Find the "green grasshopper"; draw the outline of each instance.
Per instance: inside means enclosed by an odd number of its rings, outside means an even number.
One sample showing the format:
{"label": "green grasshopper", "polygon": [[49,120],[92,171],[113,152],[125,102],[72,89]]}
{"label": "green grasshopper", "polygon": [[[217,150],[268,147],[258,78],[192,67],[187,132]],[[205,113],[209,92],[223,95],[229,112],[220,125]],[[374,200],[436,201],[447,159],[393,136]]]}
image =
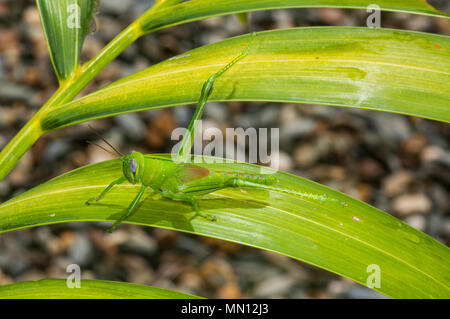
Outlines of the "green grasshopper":
{"label": "green grasshopper", "polygon": [[203,212],[199,209],[198,204],[194,196],[204,195],[228,187],[234,187],[266,185],[274,185],[278,180],[270,175],[248,175],[230,174],[212,171],[192,164],[184,163],[188,158],[194,139],[194,133],[197,127],[198,120],[202,115],[207,101],[213,90],[214,81],[249,53],[255,34],[253,33],[249,44],[244,51],[218,72],[210,76],[203,86],[198,104],[186,133],[183,138],[177,157],[177,162],[146,156],[139,152],[134,152],[124,156],[117,151],[112,145],[105,141],[109,146],[122,156],[121,160],[123,164],[123,176],[109,184],[98,197],[91,198],[86,202],[87,206],[94,201],[99,202],[114,186],[127,181],[133,184],[141,184],[140,191],[129,206],[126,212],[107,232],[114,230],[120,223],[131,215],[142,197],[146,188],[149,187],[155,192],[166,198],[174,200],[185,201],[191,204],[198,215],[212,221],[216,220],[215,216]]}
{"label": "green grasshopper", "polygon": [[133,184],[142,184],[137,195],[129,206],[126,213],[117,220],[107,231],[111,232],[121,223],[132,214],[148,186],[153,192],[171,200],[184,201],[191,204],[196,214],[210,221],[216,221],[216,217],[200,210],[196,197],[208,194],[226,188],[255,188],[286,193],[300,198],[324,202],[337,202],[346,207],[346,202],[340,202],[334,198],[329,198],[326,194],[322,195],[277,187],[278,180],[273,174],[240,174],[213,170],[187,163],[177,163],[169,159],[154,157],[136,151],[121,157],[123,176],[109,184],[98,197],[91,198],[86,202],[87,206],[93,201],[98,201],[104,197],[106,193],[110,191],[113,186],[127,181]]}
{"label": "green grasshopper", "polygon": [[186,162],[190,155],[198,120],[202,116],[204,108],[213,89],[214,81],[248,54],[256,33],[252,33],[249,46],[241,54],[219,71],[213,75],[204,83],[196,110],[181,143],[181,147],[178,152],[176,161],[155,157],[147,156],[135,151],[128,155],[124,155],[117,151],[112,145],[102,138],[111,148],[121,156],[123,176],[110,183],[99,196],[87,200],[86,205],[90,205],[94,201],[99,202],[114,186],[127,181],[132,184],[141,184],[140,190],[127,209],[126,213],[118,219],[107,232],[111,232],[120,224],[132,214],[148,186],[153,192],[171,200],[184,201],[191,204],[196,214],[210,221],[215,221],[216,217],[200,210],[196,197],[208,194],[221,189],[232,187],[237,188],[246,187],[266,189],[274,191],[278,191],[313,200],[326,201],[338,201],[321,195],[280,188],[274,186],[279,180],[271,174],[262,174],[248,175],[210,170],[206,168],[191,164]]}
{"label": "green grasshopper", "polygon": [[123,176],[112,182],[98,197],[89,199],[85,204],[89,204],[93,201],[99,201],[114,186],[127,181],[133,184],[142,184],[137,195],[129,206],[126,213],[118,219],[108,231],[111,232],[123,221],[130,216],[141,199],[147,187],[151,188],[155,194],[160,194],[162,197],[178,201],[184,201],[191,204],[196,214],[211,221],[216,221],[216,217],[207,213],[202,212],[195,197],[208,194],[218,190],[230,187],[248,187],[269,186],[275,184],[277,181],[276,177],[269,175],[246,175],[215,171],[195,165],[186,163],[177,163],[169,159],[146,156],[136,151],[121,158],[122,164]]}

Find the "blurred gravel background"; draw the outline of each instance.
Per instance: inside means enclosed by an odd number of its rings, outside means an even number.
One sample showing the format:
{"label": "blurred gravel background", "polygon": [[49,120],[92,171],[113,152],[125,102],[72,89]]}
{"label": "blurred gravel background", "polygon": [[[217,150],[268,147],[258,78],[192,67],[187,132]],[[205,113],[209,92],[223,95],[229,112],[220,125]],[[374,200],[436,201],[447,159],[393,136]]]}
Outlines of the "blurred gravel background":
{"label": "blurred gravel background", "polygon": [[[390,213],[447,245],[450,241],[449,185],[450,177],[450,127],[446,124],[400,115],[372,111],[323,106],[268,103],[210,103],[206,109],[204,127],[280,127],[280,169],[320,182],[367,202]],[[105,232],[106,223],[69,223],[23,230],[0,235],[0,284],[53,277],[67,278],[66,267],[72,263],[80,264],[84,278],[124,281],[173,289],[211,298],[378,298],[382,296],[349,280],[286,257],[222,241],[165,230],[123,225],[111,235]],[[57,88],[57,82],[52,69],[34,1],[0,0],[0,149],[6,144]],[[248,32],[234,15],[209,19],[159,31],[141,38],[106,68],[81,94],[86,94],[129,74],[196,47]],[[108,159],[110,155],[85,143],[86,139],[97,140],[85,124],[81,124],[54,132],[41,138],[0,185],[0,200],[4,201],[51,178],[84,165]],[[190,105],[168,109],[134,113],[96,121],[90,123],[111,142],[125,152],[135,149],[146,153],[171,152],[170,134],[174,128],[187,126],[193,110]],[[363,10],[317,9],[295,9],[251,13],[250,31],[313,25],[347,25],[364,26],[368,14]],[[82,59],[90,59],[121,30],[153,4],[151,0],[101,0],[96,19],[96,32],[86,39]],[[382,26],[450,35],[450,20],[396,13],[382,13]],[[450,1],[433,1],[449,11]]]}

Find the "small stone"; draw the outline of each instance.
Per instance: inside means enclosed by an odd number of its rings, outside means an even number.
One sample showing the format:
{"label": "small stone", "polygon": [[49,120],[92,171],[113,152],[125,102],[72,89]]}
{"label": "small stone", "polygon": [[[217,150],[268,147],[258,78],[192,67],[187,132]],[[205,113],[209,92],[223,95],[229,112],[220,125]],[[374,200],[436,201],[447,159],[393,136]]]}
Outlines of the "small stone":
{"label": "small stone", "polygon": [[71,148],[71,146],[68,141],[65,141],[61,139],[55,139],[57,140],[52,140],[47,147],[43,157],[43,160],[47,163],[53,163],[62,158],[66,156],[69,152]]}
{"label": "small stone", "polygon": [[426,222],[425,218],[421,215],[415,214],[416,215],[409,216],[403,220],[411,226],[421,231],[425,231],[426,227]]}
{"label": "small stone", "polygon": [[228,109],[225,104],[221,103],[217,103],[211,102],[212,103],[208,103],[208,105],[205,110],[205,113],[206,117],[212,118],[214,120],[220,122],[224,122],[228,117]]}
{"label": "small stone", "polygon": [[163,147],[168,140],[170,140],[173,131],[176,127],[176,123],[173,115],[170,110],[163,110],[155,115],[148,126],[146,136],[146,140],[148,145],[152,148],[158,149]]}
{"label": "small stone", "polygon": [[120,245],[120,249],[127,252],[132,252],[136,254],[149,257],[153,256],[156,251],[157,247],[156,241],[150,236],[142,230],[136,228],[130,234],[128,240],[124,242]]}
{"label": "small stone", "polygon": [[128,271],[128,277],[129,275],[128,281],[138,284],[145,284],[147,285],[152,284],[154,278],[154,274],[152,269],[150,268],[148,263],[144,257],[128,254],[127,254],[122,257],[121,263]]}
{"label": "small stone", "polygon": [[75,263],[82,267],[83,266],[89,263],[91,258],[93,254],[93,249],[91,241],[90,241],[85,235],[81,234],[77,236],[74,244],[69,251],[69,255],[73,261]]}
{"label": "small stone", "polygon": [[127,12],[130,7],[133,7],[133,1],[131,0],[110,0],[106,1],[100,1],[100,6],[99,11],[102,12],[107,12],[115,14],[122,14],[125,12]]}
{"label": "small stone", "polygon": [[404,151],[412,155],[418,155],[419,153],[423,151],[427,144],[427,140],[423,135],[419,134],[413,134],[402,144]]}
{"label": "small stone", "polygon": [[314,166],[311,171],[315,179],[322,181],[327,180],[340,181],[344,180],[347,175],[347,173],[346,169],[340,166],[332,165],[320,164]]}
{"label": "small stone", "polygon": [[269,157],[270,157],[270,167],[276,170],[279,170],[287,172],[291,171],[293,169],[294,165],[290,155],[282,151],[281,151],[277,153],[273,152]]}
{"label": "small stone", "polygon": [[406,170],[402,170],[394,173],[385,178],[383,182],[383,189],[385,193],[389,196],[396,196],[406,191],[408,187],[413,181],[414,177],[412,173]]}
{"label": "small stone", "polygon": [[434,21],[440,33],[447,35],[450,35],[450,20],[448,19],[434,19]]}
{"label": "small stone", "polygon": [[4,274],[0,268],[0,286],[3,285],[10,284],[14,282],[14,280],[10,277]]}
{"label": "small stone", "polygon": [[364,287],[355,287],[338,296],[339,298],[358,299],[386,299],[389,298],[381,294],[374,290]]}
{"label": "small stone", "polygon": [[301,119],[292,119],[291,121],[281,122],[286,124],[283,124],[280,129],[280,139],[289,139],[302,137],[312,132],[316,126],[316,122],[314,120],[307,118],[303,118]]}
{"label": "small stone", "polygon": [[440,147],[434,145],[430,145],[430,146],[425,147],[421,153],[421,159],[425,162],[433,162],[438,160],[443,157],[445,153],[444,152]]}
{"label": "small stone", "polygon": [[228,283],[223,286],[219,288],[218,294],[218,298],[223,299],[238,299],[242,298],[242,292],[239,286],[235,283]]}
{"label": "small stone", "polygon": [[204,26],[212,29],[215,28],[219,28],[223,26],[225,21],[223,16],[215,16],[217,17],[212,17],[200,20],[199,23],[200,24]]}
{"label": "small stone", "polygon": [[318,12],[319,18],[324,22],[330,25],[349,25],[348,16],[344,10],[343,9],[335,8],[321,8],[317,10]]}
{"label": "small stone", "polygon": [[36,6],[29,6],[24,10],[23,14],[23,18],[26,24],[27,24],[31,27],[40,27],[40,18],[39,13]]}
{"label": "small stone", "polygon": [[8,177],[9,180],[12,185],[23,185],[28,179],[31,173],[31,170],[33,162],[33,157],[31,152],[26,152],[18,162]]}
{"label": "small stone", "polygon": [[409,136],[411,132],[411,128],[405,117],[398,116],[397,114],[393,114],[385,112],[371,112],[371,120],[375,122],[376,127],[376,131],[379,135],[383,142],[389,146],[395,145],[397,141],[405,140]]}
{"label": "small stone", "polygon": [[34,93],[34,91],[28,87],[26,86],[18,85],[14,84],[2,83],[0,87],[0,98],[1,98],[5,100],[18,100],[25,101],[29,100],[33,97]]}
{"label": "small stone", "polygon": [[296,281],[293,277],[286,275],[279,275],[267,279],[261,282],[255,287],[254,291],[254,295],[258,298],[269,298],[275,295],[283,295],[287,294],[292,287]]}
{"label": "small stone", "polygon": [[295,162],[302,168],[306,168],[310,166],[315,162],[316,162],[319,157],[319,155],[316,148],[312,145],[308,144],[301,144],[300,146],[295,149],[294,156]]}
{"label": "small stone", "polygon": [[179,277],[179,284],[184,287],[190,289],[195,289],[201,287],[203,284],[203,280],[199,273],[190,267],[188,267],[188,269],[184,271],[183,272]]}
{"label": "small stone", "polygon": [[408,194],[402,195],[396,198],[393,203],[393,207],[396,212],[401,215],[404,216],[410,215],[416,213],[427,213],[431,211],[432,205],[431,200],[425,195],[421,193],[415,194]]}
{"label": "small stone", "polygon": [[358,166],[359,172],[362,178],[366,180],[370,180],[371,181],[376,180],[382,176],[384,172],[383,168],[379,162],[371,158],[364,158],[359,161]]}
{"label": "small stone", "polygon": [[145,132],[145,126],[142,120],[137,113],[125,113],[127,114],[122,114],[114,117],[114,121],[119,125],[127,137],[134,141],[138,141],[142,139]]}
{"label": "small stone", "polygon": [[273,12],[273,16],[276,22],[275,28],[277,29],[292,28],[296,26],[293,16],[289,10],[276,10]]}
{"label": "small stone", "polygon": [[100,52],[104,45],[103,44],[100,40],[95,37],[86,37],[83,44],[82,56],[81,57],[84,62],[93,58]]}
{"label": "small stone", "polygon": [[430,26],[430,20],[428,17],[420,15],[415,15],[410,17],[405,21],[405,25],[406,29],[410,30],[419,31],[427,31],[427,30]]}
{"label": "small stone", "polygon": [[357,186],[357,198],[360,200],[367,202],[369,202],[373,195],[373,189],[371,185],[367,183],[359,183]]}

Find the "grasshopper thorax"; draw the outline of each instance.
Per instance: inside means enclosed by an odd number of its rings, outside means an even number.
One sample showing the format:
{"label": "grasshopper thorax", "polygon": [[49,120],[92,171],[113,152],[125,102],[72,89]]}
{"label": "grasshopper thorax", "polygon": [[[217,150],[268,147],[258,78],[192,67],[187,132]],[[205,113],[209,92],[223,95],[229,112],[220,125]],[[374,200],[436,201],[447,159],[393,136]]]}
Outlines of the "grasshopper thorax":
{"label": "grasshopper thorax", "polygon": [[144,170],[144,156],[141,152],[133,151],[131,154],[127,155],[122,158],[123,166],[123,173],[124,175],[130,183],[135,184],[141,182]]}

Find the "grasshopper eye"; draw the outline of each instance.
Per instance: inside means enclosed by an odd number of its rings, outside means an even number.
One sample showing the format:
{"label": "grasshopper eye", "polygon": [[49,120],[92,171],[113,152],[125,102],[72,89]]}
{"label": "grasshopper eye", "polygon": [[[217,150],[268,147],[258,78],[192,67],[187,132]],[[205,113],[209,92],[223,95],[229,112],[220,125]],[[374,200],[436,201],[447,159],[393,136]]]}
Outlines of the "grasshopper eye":
{"label": "grasshopper eye", "polygon": [[138,167],[138,165],[135,159],[131,159],[129,163],[129,168],[131,172],[135,175]]}

